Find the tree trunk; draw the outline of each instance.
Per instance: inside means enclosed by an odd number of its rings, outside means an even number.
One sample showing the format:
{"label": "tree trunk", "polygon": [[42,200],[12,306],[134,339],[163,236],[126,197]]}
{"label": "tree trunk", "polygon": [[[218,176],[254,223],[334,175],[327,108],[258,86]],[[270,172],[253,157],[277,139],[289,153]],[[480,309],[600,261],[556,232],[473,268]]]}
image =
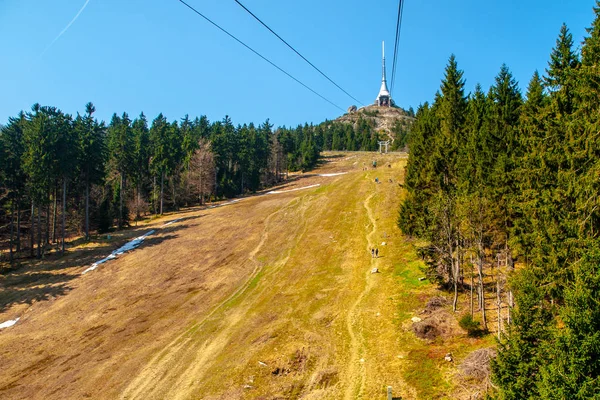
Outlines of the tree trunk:
{"label": "tree trunk", "polygon": [[164,172],[161,172],[160,192],[160,215],[163,215],[163,203],[164,185]]}
{"label": "tree trunk", "polygon": [[478,271],[479,285],[481,306],[482,322],[482,329],[487,330],[486,308],[485,299],[485,295],[483,277],[483,249],[481,243],[479,243],[479,247],[477,256],[478,260],[477,261]]}
{"label": "tree trunk", "polygon": [[154,175],[153,178],[152,200],[153,205],[154,215],[158,214],[157,213],[157,209],[156,192],[156,175]]}
{"label": "tree trunk", "polygon": [[41,216],[41,204],[38,204],[37,225],[37,258],[41,258],[42,255],[41,250],[42,233]]}
{"label": "tree trunk", "polygon": [[120,178],[120,183],[119,204],[119,208],[118,225],[118,229],[122,229],[123,215],[123,192],[124,180],[123,173],[121,173]]}
{"label": "tree trunk", "polygon": [[9,258],[11,266],[13,265],[14,259],[13,249],[14,235],[14,227],[15,211],[14,198],[13,201],[11,205],[11,212],[10,231],[9,252]]}
{"label": "tree trunk", "polygon": [[471,274],[470,293],[470,312],[472,319],[474,316],[474,298],[473,294],[474,284],[474,270],[473,259],[471,255]]}
{"label": "tree trunk", "polygon": [[52,243],[56,243],[56,227],[57,207],[57,188],[55,184],[54,197],[54,199],[52,225]]}
{"label": "tree trunk", "polygon": [[178,206],[176,198],[176,190],[175,175],[173,175],[170,180],[171,180],[172,192],[172,196],[173,208],[176,210],[178,210]]}
{"label": "tree trunk", "polygon": [[200,203],[201,207],[204,203],[203,176],[204,173],[202,163],[200,163],[199,172],[199,190],[200,194],[199,195],[200,199]]}
{"label": "tree trunk", "polygon": [[496,281],[496,291],[497,313],[497,334],[499,341],[501,338],[501,330],[502,324],[501,326],[502,321],[501,312],[501,304],[500,283],[500,266],[498,265]]}
{"label": "tree trunk", "polygon": [[214,177],[214,190],[213,188],[214,196],[215,201],[217,197],[217,191],[218,187],[217,182],[218,168],[215,168]]}
{"label": "tree trunk", "polygon": [[[509,289],[507,295],[508,310],[507,321],[508,325],[512,324],[511,323],[511,315],[512,309],[514,306],[514,302],[513,293],[509,286]],[[510,272],[514,271],[514,262],[507,246],[506,253],[506,262],[508,271]]]}
{"label": "tree trunk", "polygon": [[17,202],[17,220],[16,241],[16,251],[18,254],[21,250],[21,246],[20,227],[21,223],[20,204],[20,196]]}
{"label": "tree trunk", "polygon": [[35,245],[35,238],[34,240],[35,234],[35,204],[33,200],[32,199],[31,208],[31,217],[30,238],[30,253],[31,257],[34,257]]}
{"label": "tree trunk", "polygon": [[[456,254],[456,256],[454,260],[454,299],[452,302],[452,311],[456,312],[456,308],[458,304],[458,277],[460,273],[460,262],[458,254]],[[456,252],[458,253],[458,246]]]}
{"label": "tree trunk", "polygon": [[137,191],[137,196],[136,215],[136,223],[137,225],[137,221],[141,219],[140,211],[141,203],[141,185],[142,184],[138,183],[136,191]]}
{"label": "tree trunk", "polygon": [[50,198],[50,194],[49,192],[48,198],[48,202],[46,206],[46,221],[45,228],[46,226],[45,233],[45,239],[44,248],[46,248],[46,245],[51,243],[50,229],[51,221],[50,209],[51,205]]}
{"label": "tree trunk", "polygon": [[89,179],[86,179],[85,186],[85,240],[89,242]]}
{"label": "tree trunk", "polygon": [[63,179],[63,188],[62,193],[63,191],[62,204],[62,232],[61,237],[62,235],[61,242],[61,255],[64,255],[65,249],[65,238],[66,216],[66,198],[67,180],[65,176]]}

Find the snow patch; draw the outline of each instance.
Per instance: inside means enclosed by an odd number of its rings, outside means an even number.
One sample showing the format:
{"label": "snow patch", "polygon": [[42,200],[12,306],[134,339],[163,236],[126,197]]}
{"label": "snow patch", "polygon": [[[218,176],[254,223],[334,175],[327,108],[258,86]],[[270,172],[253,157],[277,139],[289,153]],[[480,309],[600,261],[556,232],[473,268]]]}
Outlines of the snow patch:
{"label": "snow patch", "polygon": [[147,237],[155,233],[155,230],[151,230],[145,234],[132,240],[113,252],[107,257],[96,262],[90,267],[81,273],[85,274],[94,270],[98,268],[98,266],[106,262],[116,258],[120,255],[126,252],[133,250],[139,246]]}
{"label": "snow patch", "polygon": [[304,187],[292,189],[280,191],[272,191],[265,193],[268,194],[279,194],[296,191],[306,189],[312,188],[320,186],[320,184],[316,184],[312,185]]}
{"label": "snow patch", "polygon": [[13,326],[20,320],[20,316],[19,318],[15,318],[17,319],[7,321],[1,324],[0,325],[0,329],[8,328]]}
{"label": "snow patch", "polygon": [[181,218],[168,222],[161,226],[162,227],[166,227],[177,222],[181,221],[184,218]]}
{"label": "snow patch", "polygon": [[340,173],[334,173],[322,174],[318,174],[318,176],[323,177],[332,177],[336,176],[343,175],[347,174],[347,172],[342,172]]}
{"label": "snow patch", "polygon": [[225,206],[236,203],[241,201],[243,199],[236,199],[222,204],[210,206],[209,205],[208,209],[212,209],[220,207]]}

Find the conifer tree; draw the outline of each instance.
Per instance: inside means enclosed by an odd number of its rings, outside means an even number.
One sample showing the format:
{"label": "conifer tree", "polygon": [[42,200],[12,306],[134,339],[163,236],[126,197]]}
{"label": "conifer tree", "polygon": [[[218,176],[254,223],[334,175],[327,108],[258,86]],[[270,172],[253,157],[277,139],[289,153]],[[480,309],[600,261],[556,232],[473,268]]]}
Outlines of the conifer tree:
{"label": "conifer tree", "polygon": [[[0,129],[0,187],[6,188],[6,195],[9,201],[10,207],[10,247],[9,251],[10,255],[10,263],[14,261],[13,244],[17,253],[20,251],[20,206],[25,187],[24,186],[26,177],[23,168],[22,160],[24,151],[24,131],[26,122],[25,115],[22,111],[16,118],[9,118],[8,124]],[[15,227],[16,222],[16,244],[14,232]],[[0,190],[0,197],[3,195]]]}
{"label": "conifer tree", "polygon": [[549,330],[552,320],[552,314],[545,304],[542,291],[538,288],[535,277],[530,271],[524,271],[513,282],[518,301],[513,313],[511,324],[499,343],[498,354],[496,359],[492,361],[493,379],[500,389],[499,399],[505,400],[530,399],[540,398],[537,387],[541,366],[546,362],[547,358],[543,345],[550,336]]}
{"label": "conifer tree", "polygon": [[548,399],[594,399],[600,397],[600,304],[597,300],[600,296],[600,274],[598,270],[600,263],[600,250],[595,242],[574,267],[574,279],[565,292],[565,304],[560,310],[560,319],[564,324],[564,328],[553,330],[555,337],[543,347],[541,351],[548,352],[543,362],[537,362],[541,372],[539,380],[539,393],[541,398]]}
{"label": "conifer tree", "polygon": [[150,129],[150,140],[152,144],[152,149],[151,168],[154,174],[160,176],[160,189],[159,202],[160,206],[159,213],[161,215],[163,214],[164,198],[164,179],[169,167],[169,145],[168,141],[169,135],[169,124],[161,112],[154,120]]}
{"label": "conifer tree", "polygon": [[107,131],[108,139],[108,146],[111,157],[110,162],[112,169],[118,173],[119,179],[118,190],[119,196],[118,217],[118,221],[117,225],[120,230],[128,218],[124,209],[124,201],[127,179],[132,170],[134,148],[133,135],[131,125],[131,121],[127,113],[123,113],[122,118],[113,113],[112,119]]}
{"label": "conifer tree", "polygon": [[90,102],[86,104],[86,111],[83,117],[78,115],[74,123],[78,139],[78,166],[85,189],[85,239],[89,241],[89,234],[90,220],[89,216],[90,202],[90,186],[94,184],[99,184],[103,182],[106,152],[105,129],[103,123],[99,123],[94,119],[93,115],[96,109],[93,104]]}
{"label": "conifer tree", "polygon": [[133,122],[132,126],[133,144],[134,153],[133,156],[133,173],[132,177],[136,188],[136,220],[141,218],[140,212],[141,212],[144,187],[150,177],[150,159],[151,155],[150,136],[147,120],[143,112]]}
{"label": "conifer tree", "polygon": [[554,111],[560,115],[570,114],[573,110],[573,102],[575,79],[575,72],[579,66],[579,58],[573,48],[573,40],[572,35],[564,23],[561,28],[559,36],[556,42],[556,46],[552,51],[546,72],[547,75],[544,80],[546,86],[549,90],[554,101],[555,107]]}

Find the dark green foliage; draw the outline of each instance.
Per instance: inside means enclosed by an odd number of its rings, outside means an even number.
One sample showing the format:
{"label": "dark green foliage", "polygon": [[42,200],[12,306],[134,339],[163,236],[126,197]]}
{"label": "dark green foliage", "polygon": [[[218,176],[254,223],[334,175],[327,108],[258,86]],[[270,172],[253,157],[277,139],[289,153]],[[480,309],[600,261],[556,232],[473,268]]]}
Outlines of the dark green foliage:
{"label": "dark green foliage", "polygon": [[586,252],[574,269],[574,278],[565,291],[565,302],[559,313],[559,319],[564,323],[564,327],[556,328],[552,331],[553,335],[552,341],[544,344],[541,349],[546,353],[543,362],[538,364],[541,371],[539,382],[539,393],[541,398],[550,399],[594,399],[600,397],[600,304],[598,300],[600,296],[600,249],[596,246]]}
{"label": "dark green foliage", "polygon": [[501,389],[500,399],[527,399],[540,398],[536,384],[539,378],[540,368],[545,362],[547,355],[542,346],[550,336],[549,330],[552,319],[552,314],[548,304],[544,302],[542,291],[537,287],[535,277],[532,273],[525,271],[514,279],[512,285],[518,302],[512,313],[513,322],[500,342],[497,358],[492,362],[493,378],[495,382]]}
{"label": "dark green foliage", "polygon": [[459,326],[466,331],[469,337],[480,337],[483,333],[480,326],[480,322],[473,319],[473,317],[469,314],[465,314],[460,318],[459,322]]}
{"label": "dark green foliage", "polygon": [[98,233],[105,233],[109,231],[113,223],[113,217],[111,211],[111,204],[110,197],[105,196],[100,205],[95,213],[93,220],[96,222],[97,226]]}
{"label": "dark green foliage", "polygon": [[[418,110],[409,141],[410,154],[406,174],[406,198],[400,209],[399,224],[405,233],[419,237],[425,245],[420,251],[428,266],[427,274],[447,288],[456,275],[449,272],[460,262],[479,274],[476,280],[483,281],[487,273],[496,279],[494,291],[499,290],[501,302],[510,309],[510,321],[505,315],[498,345],[498,355],[492,364],[495,396],[500,399],[581,399],[600,398],[600,249],[598,243],[600,229],[600,85],[600,2],[596,2],[596,17],[578,55],[567,27],[563,25],[549,60],[546,76],[533,75],[523,101],[517,83],[506,66],[502,67],[487,95],[478,85],[468,98],[466,112],[462,106],[461,78],[451,57],[441,89],[431,106],[425,105]],[[467,330],[476,328],[469,313],[459,323]],[[482,312],[482,329],[486,328],[485,313]]]}
{"label": "dark green foliage", "polygon": [[[87,239],[91,228],[106,233],[116,224],[118,228],[127,226],[133,214],[136,221],[151,211],[173,210],[183,205],[196,204],[208,198],[230,197],[256,191],[281,181],[289,170],[310,170],[317,164],[320,152],[326,146],[327,130],[322,126],[303,125],[295,129],[280,128],[273,132],[273,126],[268,120],[258,126],[252,124],[235,127],[229,117],[211,124],[205,116],[193,119],[186,116],[180,121],[170,122],[161,114],[155,118],[150,129],[144,113],[132,122],[127,113],[114,114],[108,127],[94,118],[95,106],[88,102],[84,114],[77,114],[75,119],[56,108],[34,105],[29,113],[21,113],[0,128],[0,226],[10,226],[10,258],[23,241],[20,228],[26,220],[26,227],[32,234],[27,237],[27,246],[44,247],[57,230],[62,228],[62,215],[68,216],[68,234],[79,234],[75,227],[81,227]],[[351,134],[347,140],[356,141]],[[33,205],[35,214],[30,213]]]}

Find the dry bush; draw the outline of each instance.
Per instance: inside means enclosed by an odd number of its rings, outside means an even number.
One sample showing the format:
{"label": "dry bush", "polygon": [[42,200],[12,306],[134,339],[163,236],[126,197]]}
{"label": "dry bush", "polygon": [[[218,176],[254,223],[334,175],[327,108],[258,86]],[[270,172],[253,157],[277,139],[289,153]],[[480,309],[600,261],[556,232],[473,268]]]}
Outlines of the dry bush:
{"label": "dry bush", "polygon": [[492,348],[482,348],[469,354],[459,366],[460,372],[465,376],[476,380],[482,382],[489,379],[491,373],[490,360],[496,356],[496,350]]}
{"label": "dry bush", "polygon": [[445,298],[440,296],[436,296],[429,299],[423,312],[424,313],[430,314],[437,310],[442,308],[448,304],[448,300]]}
{"label": "dry bush", "polygon": [[416,335],[418,337],[422,339],[433,340],[439,336],[449,336],[454,330],[452,324],[453,318],[446,310],[438,310],[422,321],[413,323],[412,328]]}

